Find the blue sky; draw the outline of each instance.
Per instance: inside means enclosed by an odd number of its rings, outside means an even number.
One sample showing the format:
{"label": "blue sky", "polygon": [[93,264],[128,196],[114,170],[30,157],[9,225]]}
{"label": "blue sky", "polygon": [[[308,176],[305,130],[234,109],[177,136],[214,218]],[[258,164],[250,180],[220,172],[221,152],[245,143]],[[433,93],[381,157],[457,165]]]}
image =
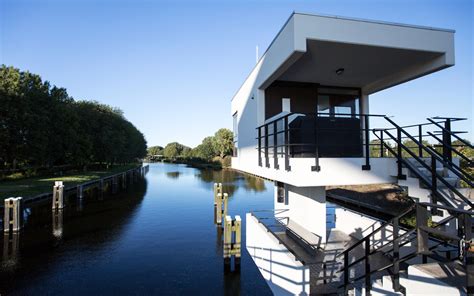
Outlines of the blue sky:
{"label": "blue sky", "polygon": [[[230,100],[255,63],[255,45],[263,52],[293,11],[345,16],[455,29],[456,66],[376,94],[370,97],[370,113],[394,115],[396,121],[403,124],[417,123],[427,117],[438,115],[468,117],[473,116],[473,5],[471,0],[421,1],[404,0],[390,1],[340,1],[336,0],[320,1],[175,1],[65,0],[61,1],[29,0],[0,0],[0,63],[14,66],[40,75],[54,84],[66,88],[75,99],[95,100],[121,108],[127,117],[145,134],[149,145],[163,145],[174,140],[192,146],[199,144],[202,138],[212,134],[220,127],[231,128]],[[472,120],[456,126],[460,129],[469,130],[472,138]]]}

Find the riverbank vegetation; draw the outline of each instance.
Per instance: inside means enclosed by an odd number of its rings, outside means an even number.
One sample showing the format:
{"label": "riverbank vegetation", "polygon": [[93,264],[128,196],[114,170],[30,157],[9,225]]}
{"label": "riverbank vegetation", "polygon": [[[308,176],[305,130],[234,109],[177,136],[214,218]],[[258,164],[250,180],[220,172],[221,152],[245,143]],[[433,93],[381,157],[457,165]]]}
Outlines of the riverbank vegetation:
{"label": "riverbank vegetation", "polygon": [[126,165],[112,165],[107,168],[95,166],[90,168],[87,172],[81,171],[70,171],[63,175],[55,175],[41,176],[11,180],[3,180],[0,187],[0,200],[4,199],[4,198],[20,196],[26,199],[44,193],[52,192],[52,188],[55,181],[63,181],[66,187],[75,186],[80,184],[112,175],[129,170],[138,166],[135,164],[128,164]]}
{"label": "riverbank vegetation", "polygon": [[18,178],[67,172],[79,169],[87,171],[88,167],[100,165],[104,168],[110,165],[136,162],[146,156],[146,142],[142,133],[130,122],[126,119],[120,109],[93,101],[81,100],[77,101],[68,94],[65,88],[54,86],[44,80],[38,75],[12,67],[1,65],[0,71],[0,178]]}
{"label": "riverbank vegetation", "polygon": [[217,168],[226,167],[230,167],[231,163],[231,157],[233,149],[233,132],[227,129],[223,128],[217,131],[213,136],[205,137],[198,146],[191,148],[177,142],[168,143],[165,147],[157,146],[148,147],[147,161],[157,161],[162,160],[170,162],[186,163],[198,167],[212,167]]}

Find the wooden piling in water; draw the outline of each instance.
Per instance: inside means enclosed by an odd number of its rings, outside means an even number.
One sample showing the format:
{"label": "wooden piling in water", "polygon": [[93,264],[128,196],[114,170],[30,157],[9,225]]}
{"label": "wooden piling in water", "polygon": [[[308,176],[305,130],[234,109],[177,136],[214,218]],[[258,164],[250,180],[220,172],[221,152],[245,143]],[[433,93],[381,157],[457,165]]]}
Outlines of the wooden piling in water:
{"label": "wooden piling in water", "polygon": [[20,230],[21,226],[20,221],[21,202],[22,198],[20,197],[15,198],[11,197],[4,200],[4,232],[9,234],[10,230],[10,226],[12,226],[12,232],[16,232]]}
{"label": "wooden piling in water", "polygon": [[218,204],[217,203],[218,194],[221,193],[222,193],[222,183],[214,183],[214,205]]}
{"label": "wooden piling in water", "polygon": [[56,181],[53,187],[53,192],[52,209],[55,210],[64,208],[64,186],[62,181]]}
{"label": "wooden piling in water", "polygon": [[231,259],[234,255],[234,271],[240,271],[241,246],[241,220],[240,216],[236,215],[234,220],[229,216],[225,216],[224,227],[224,242],[223,246],[224,268],[225,271],[231,271]]}
{"label": "wooden piling in water", "polygon": [[225,216],[227,215],[228,199],[228,194],[226,193],[218,193],[217,196],[216,207],[215,205],[216,219],[215,224],[222,225],[222,221]]}

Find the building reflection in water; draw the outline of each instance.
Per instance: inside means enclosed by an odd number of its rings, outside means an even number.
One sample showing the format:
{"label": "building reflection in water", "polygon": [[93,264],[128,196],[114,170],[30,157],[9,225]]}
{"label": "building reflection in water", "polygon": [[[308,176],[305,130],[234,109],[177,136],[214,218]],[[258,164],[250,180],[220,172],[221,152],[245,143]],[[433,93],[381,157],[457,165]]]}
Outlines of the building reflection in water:
{"label": "building reflection in water", "polygon": [[3,250],[2,263],[3,267],[8,269],[9,268],[16,266],[18,259],[19,244],[20,234],[19,232],[15,232],[11,233],[6,233],[4,234],[3,243]]}

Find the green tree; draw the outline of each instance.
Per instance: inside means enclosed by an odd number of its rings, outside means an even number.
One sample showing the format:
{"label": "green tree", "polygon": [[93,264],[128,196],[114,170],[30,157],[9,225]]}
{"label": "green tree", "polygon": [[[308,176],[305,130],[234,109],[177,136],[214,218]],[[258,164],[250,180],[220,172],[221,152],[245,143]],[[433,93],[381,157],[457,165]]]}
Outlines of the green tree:
{"label": "green tree", "polygon": [[218,156],[222,157],[223,159],[226,155],[230,155],[232,154],[233,144],[233,133],[229,129],[221,128],[215,133],[214,138],[214,149]]}
{"label": "green tree", "polygon": [[59,165],[86,165],[92,162],[112,163],[123,162],[131,162],[146,156],[146,142],[144,136],[133,124],[126,120],[121,110],[110,106],[91,101],[76,101],[68,95],[66,89],[50,85],[49,81],[43,81],[40,76],[11,67],[0,66],[0,139],[0,169],[29,168],[49,167]]}
{"label": "green tree", "polygon": [[163,155],[163,147],[159,146],[152,146],[147,149],[147,154],[148,156],[152,156]]}
{"label": "green tree", "polygon": [[177,142],[173,142],[168,144],[167,144],[164,149],[163,152],[164,157],[168,158],[169,159],[173,159],[173,160],[179,157],[181,154],[183,150],[184,146],[181,144]]}
{"label": "green tree", "polygon": [[212,137],[207,137],[203,139],[202,143],[195,148],[193,149],[192,156],[196,158],[202,159],[208,161],[212,160],[212,158],[216,156],[216,153],[214,149],[214,138]]}

